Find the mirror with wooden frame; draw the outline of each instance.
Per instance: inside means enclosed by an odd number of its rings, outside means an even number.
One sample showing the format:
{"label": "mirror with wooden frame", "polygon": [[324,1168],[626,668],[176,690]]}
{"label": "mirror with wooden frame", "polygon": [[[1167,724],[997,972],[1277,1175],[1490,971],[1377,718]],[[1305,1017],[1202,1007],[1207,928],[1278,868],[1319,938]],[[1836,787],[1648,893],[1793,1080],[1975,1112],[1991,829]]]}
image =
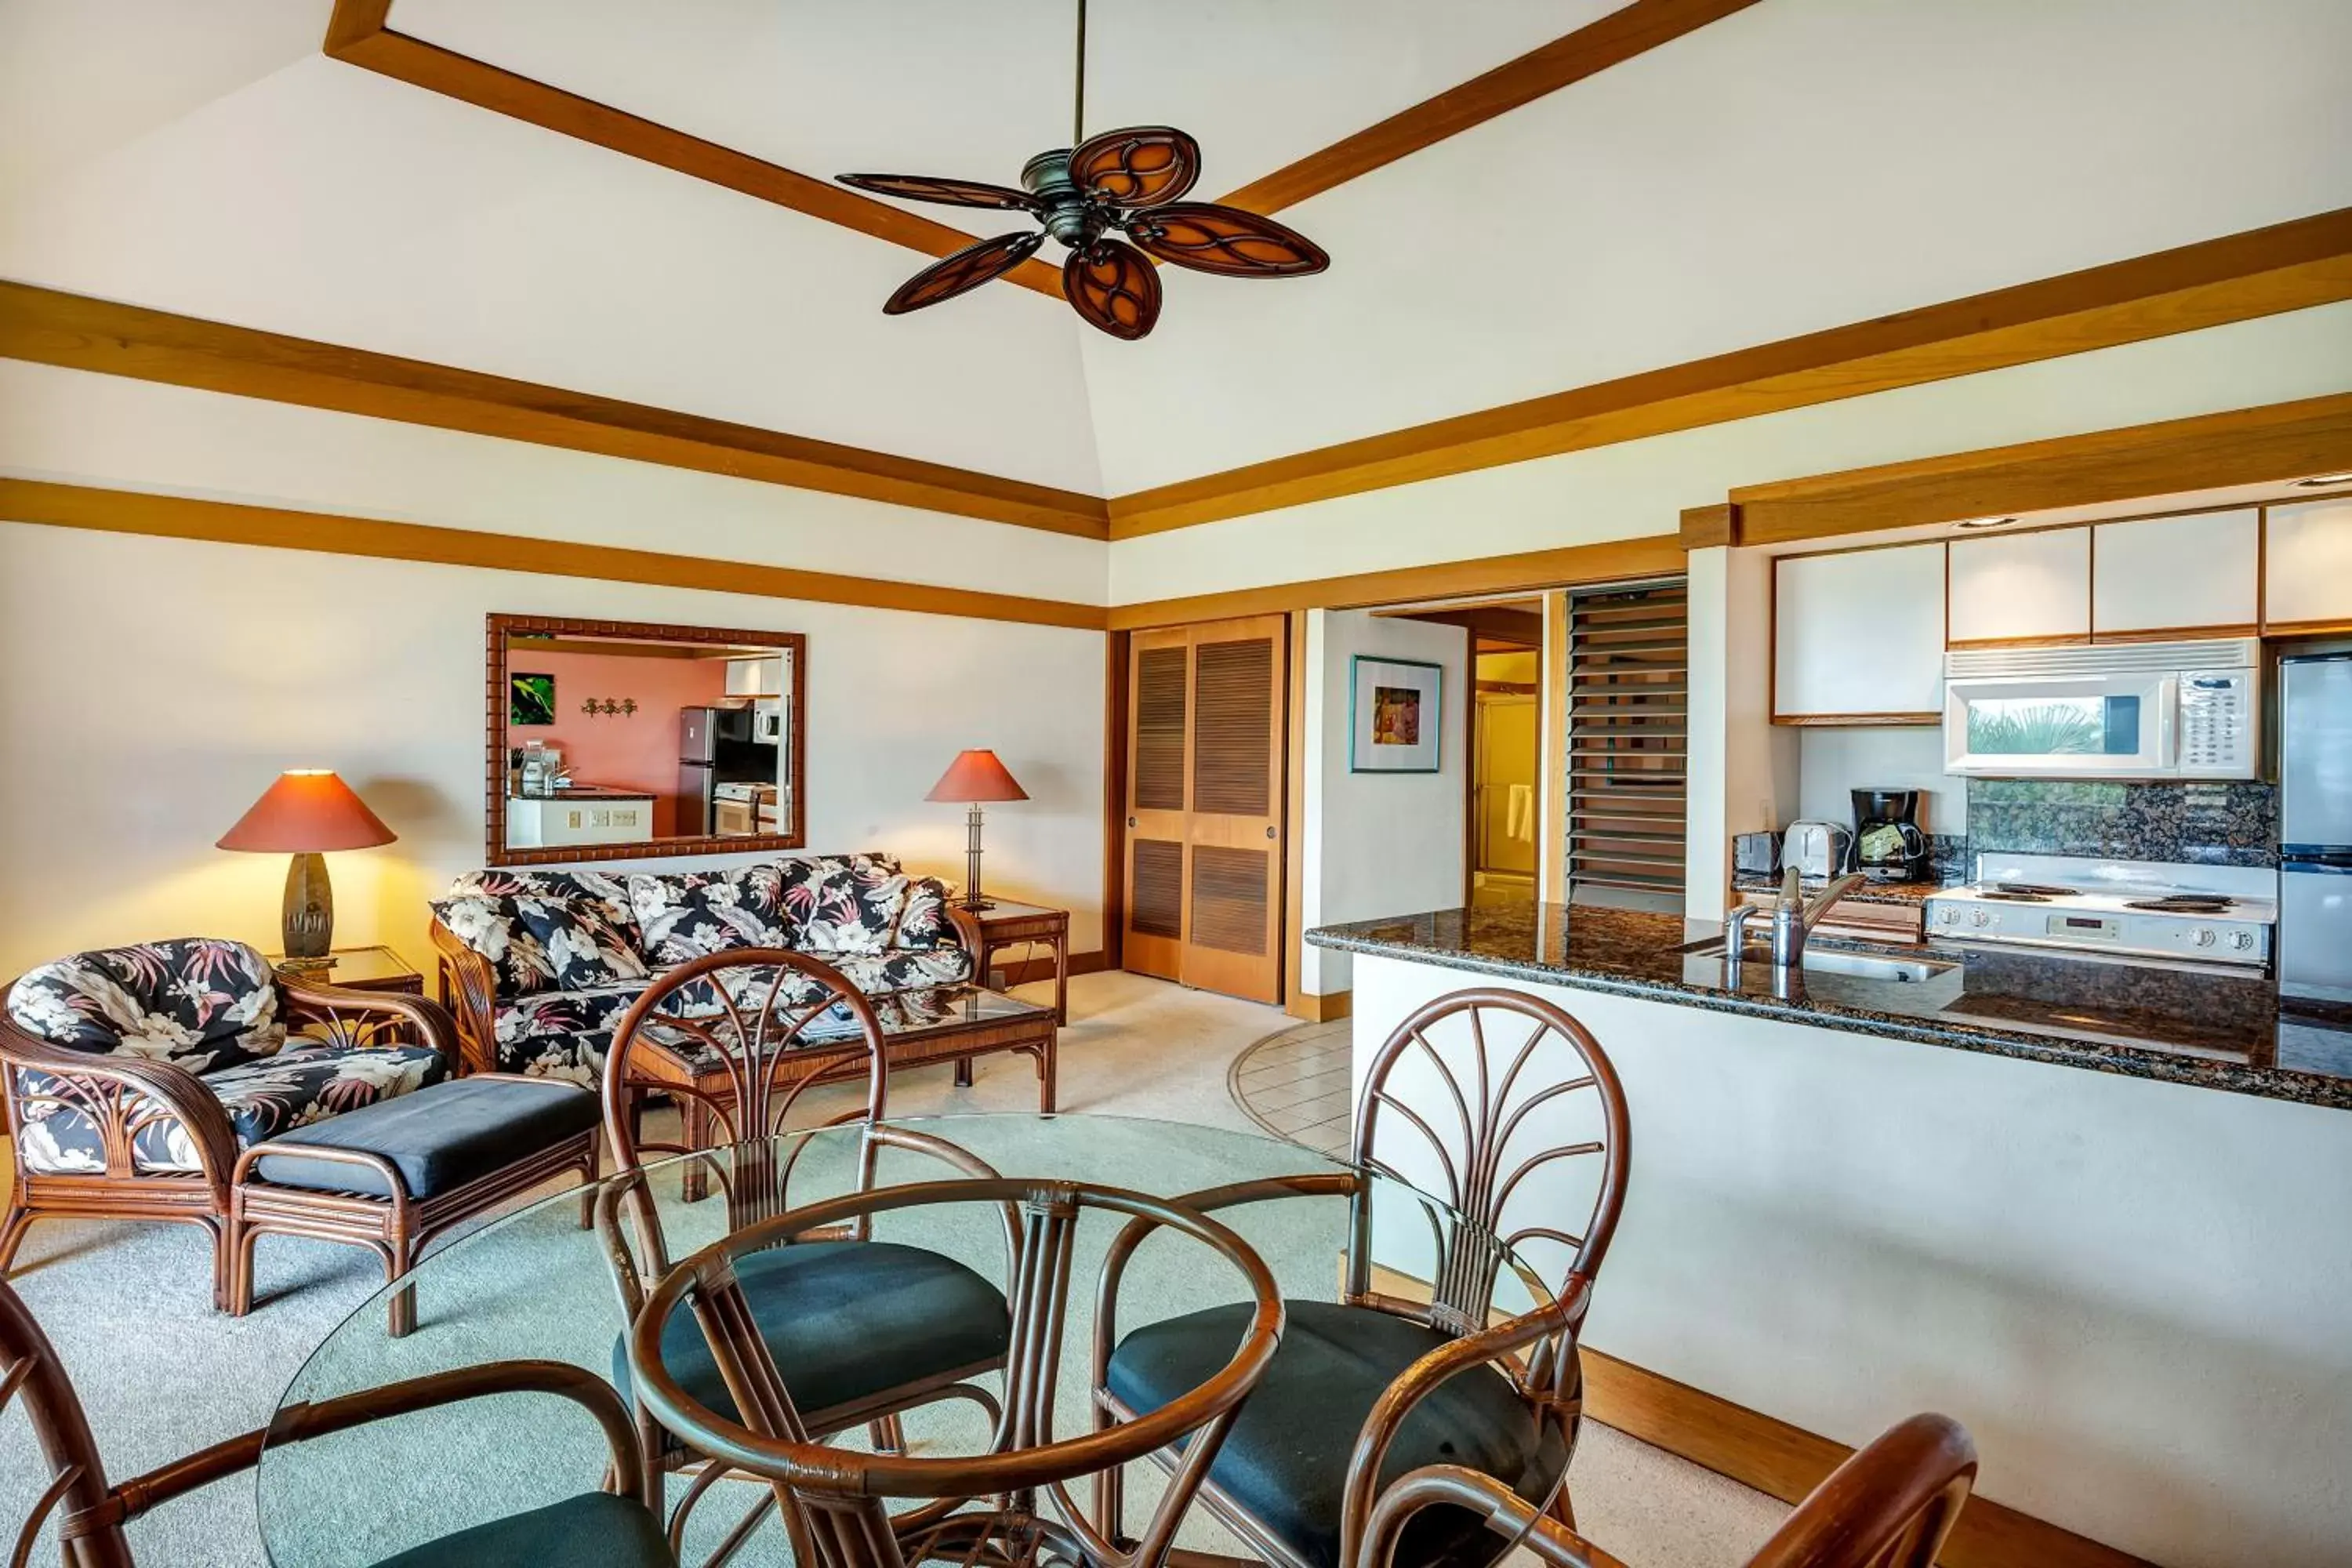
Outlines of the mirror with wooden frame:
{"label": "mirror with wooden frame", "polygon": [[806,639],[796,634],[494,614],[488,617],[486,786],[488,864],[508,866],[803,847]]}

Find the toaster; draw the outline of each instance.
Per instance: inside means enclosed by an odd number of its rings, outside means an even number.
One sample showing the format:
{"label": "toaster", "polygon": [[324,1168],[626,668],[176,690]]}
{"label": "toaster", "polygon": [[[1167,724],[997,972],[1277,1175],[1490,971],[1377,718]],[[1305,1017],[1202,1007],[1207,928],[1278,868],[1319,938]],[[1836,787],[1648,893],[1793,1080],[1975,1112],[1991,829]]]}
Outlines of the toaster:
{"label": "toaster", "polygon": [[1801,820],[1790,824],[1784,836],[1781,857],[1783,867],[1794,866],[1802,879],[1826,881],[1843,872],[1852,835],[1847,829],[1836,824],[1815,820]]}
{"label": "toaster", "polygon": [[1776,833],[1765,831],[1738,834],[1734,838],[1734,868],[1737,875],[1778,877],[1780,868],[1780,837]]}

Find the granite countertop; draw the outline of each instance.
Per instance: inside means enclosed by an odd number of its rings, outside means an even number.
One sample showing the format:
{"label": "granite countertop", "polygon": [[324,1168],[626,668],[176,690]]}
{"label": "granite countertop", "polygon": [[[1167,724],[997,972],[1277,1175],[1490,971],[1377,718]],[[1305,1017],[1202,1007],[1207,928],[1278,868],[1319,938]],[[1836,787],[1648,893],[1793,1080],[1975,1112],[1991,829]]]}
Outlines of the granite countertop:
{"label": "granite countertop", "polygon": [[572,801],[594,801],[653,800],[656,796],[653,792],[593,784],[575,784],[562,787],[547,795],[536,796],[515,794],[509,797],[518,800],[541,799]]}
{"label": "granite countertop", "polygon": [[[1734,983],[1719,956],[1683,952],[1685,944],[1720,934],[1720,924],[1644,911],[1524,903],[1492,908],[1455,909],[1325,927],[1307,933],[1307,941],[1326,948],[1423,961],[1474,973],[1596,990],[1946,1047],[2336,1108],[2352,1109],[2352,1007],[2281,1001],[2273,980],[1943,943],[1886,951],[1886,957],[1949,963],[1953,968],[1923,981],[1902,982],[1806,971],[1779,975],[1769,963],[1744,963]],[[1815,947],[1862,953],[1872,947],[1815,937]]]}
{"label": "granite countertop", "polygon": [[[1840,901],[1895,905],[1916,905],[1935,895],[1966,884],[1959,882],[1919,880],[1914,881],[1867,883],[1844,896]],[[1760,875],[1735,876],[1732,887],[1739,892],[1776,893],[1780,886],[1780,879]],[[1819,890],[1826,884],[1819,879],[1807,879],[1802,885],[1809,894]]]}

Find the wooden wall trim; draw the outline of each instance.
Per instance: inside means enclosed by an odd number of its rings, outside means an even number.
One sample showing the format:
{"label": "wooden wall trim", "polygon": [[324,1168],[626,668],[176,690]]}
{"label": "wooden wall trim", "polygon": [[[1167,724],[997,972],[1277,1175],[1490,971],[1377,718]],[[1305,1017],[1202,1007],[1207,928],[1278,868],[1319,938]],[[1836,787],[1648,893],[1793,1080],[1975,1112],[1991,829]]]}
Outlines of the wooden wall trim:
{"label": "wooden wall trim", "polygon": [[1112,631],[1105,637],[1104,808],[1104,856],[1102,905],[1102,938],[1107,969],[1124,968],[1127,768],[1129,762],[1129,638],[1125,632]]}
{"label": "wooden wall trim", "polygon": [[1101,606],[593,544],[11,478],[0,477],[0,521],[628,583],[1093,630],[1106,628]]}
{"label": "wooden wall trim", "polygon": [[1733,489],[1740,544],[1777,543],[1924,524],[2269,482],[2352,468],[2352,394],[2341,394],[1960,453]]}
{"label": "wooden wall trim", "polygon": [[[913,212],[667,127],[577,94],[393,30],[385,24],[388,0],[338,0],[322,46],[328,57],[462,101],[932,256],[943,257],[973,243],[978,237]],[[1008,279],[1058,300],[1062,297],[1060,268],[1032,259],[1004,275]]]}
{"label": "wooden wall trim", "polygon": [[1258,179],[1220,198],[1228,205],[1268,214],[1307,199],[1462,132],[1752,5],[1756,0],[1636,0],[1618,10]]}
{"label": "wooden wall trim", "polygon": [[1108,616],[1114,629],[1133,629],[1219,618],[1317,608],[1357,607],[1681,574],[1686,560],[1677,534],[1660,534],[1548,550],[1268,585],[1113,606]]}
{"label": "wooden wall trim", "polygon": [[1106,504],[1096,497],[850,446],[478,373],[0,280],[0,356],[616,457],[1096,539],[1107,537]]}
{"label": "wooden wall trim", "polygon": [[1114,498],[1109,504],[1110,538],[1123,539],[2128,343],[2352,299],[2352,209],[2342,210],[1332,446]]}
{"label": "wooden wall trim", "polygon": [[1738,525],[1738,509],[1727,502],[1711,506],[1685,509],[1681,512],[1678,536],[1685,551],[1730,545],[1737,542]]}
{"label": "wooden wall trim", "polygon": [[[1793,1506],[1853,1451],[1843,1444],[1587,1347],[1582,1347],[1586,1415]],[[1981,1496],[1969,1500],[1938,1561],[1947,1568],[2153,1568],[2146,1561]]]}
{"label": "wooden wall trim", "polygon": [[1290,1016],[1310,1023],[1324,1023],[1346,1018],[1351,1016],[1352,993],[1349,989],[1328,993],[1314,994],[1302,991],[1293,994],[1286,1003],[1285,1010]]}

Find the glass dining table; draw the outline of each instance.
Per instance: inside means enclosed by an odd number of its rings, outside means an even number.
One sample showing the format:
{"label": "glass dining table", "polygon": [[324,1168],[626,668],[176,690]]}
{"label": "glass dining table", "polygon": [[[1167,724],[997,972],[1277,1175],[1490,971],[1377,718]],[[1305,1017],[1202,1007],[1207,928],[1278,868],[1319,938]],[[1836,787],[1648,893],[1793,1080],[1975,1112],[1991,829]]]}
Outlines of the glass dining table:
{"label": "glass dining table", "polygon": [[[1095,1183],[1172,1199],[1241,1182],[1265,1182],[1274,1196],[1215,1211],[1266,1265],[1288,1300],[1341,1300],[1351,1258],[1378,1292],[1408,1298],[1466,1254],[1486,1258],[1490,1313],[1515,1316],[1551,1301],[1540,1277],[1500,1242],[1422,1192],[1280,1140],[1191,1124],[1091,1115],[992,1114],[893,1120],[890,1125],[950,1144],[1004,1175]],[[524,1512],[596,1488],[610,1457],[603,1433],[575,1406],[541,1393],[490,1394],[264,1449],[256,1477],[262,1545],[275,1568],[355,1568],[477,1523]],[[425,1258],[400,1283],[416,1289],[417,1329],[404,1339],[387,1338],[382,1294],[358,1309],[324,1340],[282,1393],[280,1407],[376,1389],[404,1379],[520,1358],[571,1363],[611,1380],[625,1321],[610,1259],[598,1230],[583,1227],[583,1194],[573,1187],[490,1221]],[[683,1258],[728,1233],[728,1204],[720,1194],[688,1201],[685,1162],[707,1161],[720,1173],[754,1158],[762,1172],[790,1159],[790,1202],[800,1206],[858,1190],[865,1127],[849,1122],[649,1165],[650,1187],[671,1258]],[[1114,1304],[1118,1331],[1249,1298],[1245,1282],[1183,1237],[1154,1235],[1129,1258]],[[1089,1430],[1095,1282],[1121,1216],[1094,1215],[1077,1234],[1051,1434],[1065,1437]],[[1001,1282],[1008,1268],[1002,1208],[974,1202],[892,1211],[875,1216],[875,1237],[929,1247]],[[979,1406],[951,1400],[903,1418],[910,1453],[985,1453],[992,1433]],[[954,1179],[962,1174],[925,1151],[882,1147],[871,1185]],[[717,1494],[693,1515],[687,1558],[699,1561],[743,1509],[716,1506]],[[784,1532],[771,1523],[733,1558],[743,1563],[789,1561]],[[1195,1506],[1181,1541],[1229,1552],[1236,1548]],[[730,1481],[750,1505],[761,1495],[753,1483]],[[864,1447],[864,1430],[834,1439],[842,1447]],[[1332,1176],[1354,1176],[1352,1200]]]}

